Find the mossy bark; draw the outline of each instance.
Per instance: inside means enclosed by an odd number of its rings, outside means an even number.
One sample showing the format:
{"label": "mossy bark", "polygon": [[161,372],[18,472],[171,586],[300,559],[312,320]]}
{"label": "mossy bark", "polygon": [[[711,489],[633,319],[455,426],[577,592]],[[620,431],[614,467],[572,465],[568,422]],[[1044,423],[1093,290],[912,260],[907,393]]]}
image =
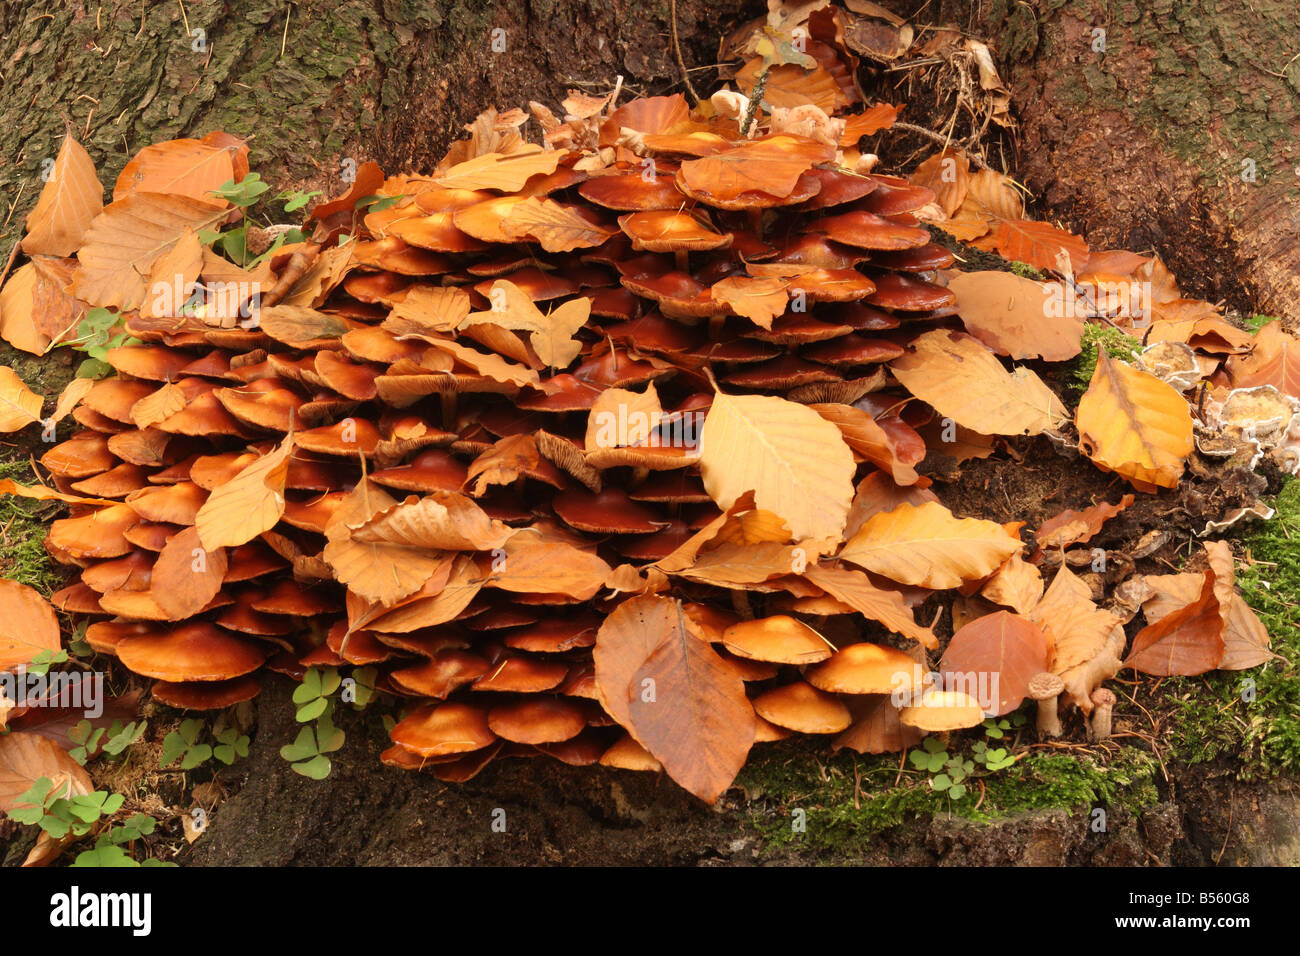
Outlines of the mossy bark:
{"label": "mossy bark", "polygon": [[[627,91],[663,92],[680,85],[680,73],[670,46],[667,0],[320,0],[186,0],[164,3],[0,0],[0,255],[6,255],[41,187],[42,163],[56,155],[64,130],[63,116],[96,162],[107,187],[135,151],[152,142],[221,129],[251,139],[253,168],[277,185],[291,182],[330,191],[342,188],[342,159],[376,159],[387,170],[430,168],[476,114],[490,105],[505,109],[535,98],[554,107],[570,87],[606,90],[621,73]],[[678,0],[678,30],[687,63],[713,63],[720,30],[755,12],[756,0]]]}
{"label": "mossy bark", "polygon": [[1031,189],[1045,198],[1048,213],[1083,231],[1093,246],[1155,250],[1174,270],[1187,293],[1300,321],[1300,59],[1295,43],[1298,16],[1294,0],[1043,0],[1033,4],[992,0],[983,26],[999,47],[1020,119],[1019,166]]}

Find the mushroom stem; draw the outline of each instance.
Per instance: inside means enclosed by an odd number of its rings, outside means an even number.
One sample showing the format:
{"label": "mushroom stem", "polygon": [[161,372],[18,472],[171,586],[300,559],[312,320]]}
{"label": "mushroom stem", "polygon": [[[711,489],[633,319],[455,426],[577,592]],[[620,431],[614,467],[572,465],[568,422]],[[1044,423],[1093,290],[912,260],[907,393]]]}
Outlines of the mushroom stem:
{"label": "mushroom stem", "polygon": [[649,469],[644,467],[635,467],[632,472],[631,479],[628,485],[629,490],[637,488],[645,482],[649,475]]}
{"label": "mushroom stem", "polygon": [[720,341],[722,338],[726,320],[726,315],[722,314],[713,314],[709,316],[708,325],[710,341]]}
{"label": "mushroom stem", "polygon": [[1090,736],[1097,741],[1105,740],[1111,735],[1112,731],[1113,708],[1116,698],[1113,692],[1105,688],[1099,688],[1093,692],[1091,699],[1094,705],[1090,726]]}
{"label": "mushroom stem", "polygon": [[458,396],[454,390],[448,390],[441,393],[441,405],[443,425],[444,429],[451,432],[457,432],[456,420],[457,416]]}
{"label": "mushroom stem", "polygon": [[675,260],[677,270],[689,274],[689,252],[683,249],[675,250]]}
{"label": "mushroom stem", "polygon": [[734,611],[744,620],[753,620],[755,615],[750,600],[748,592],[743,590],[732,589],[730,592]]}
{"label": "mushroom stem", "polygon": [[1049,698],[1042,699],[1037,702],[1037,717],[1036,726],[1039,737],[1048,737],[1055,738],[1061,736],[1062,728],[1058,713],[1058,698],[1054,696]]}
{"label": "mushroom stem", "polygon": [[750,229],[758,239],[762,240],[764,237],[764,211],[760,208],[752,208],[747,210]]}

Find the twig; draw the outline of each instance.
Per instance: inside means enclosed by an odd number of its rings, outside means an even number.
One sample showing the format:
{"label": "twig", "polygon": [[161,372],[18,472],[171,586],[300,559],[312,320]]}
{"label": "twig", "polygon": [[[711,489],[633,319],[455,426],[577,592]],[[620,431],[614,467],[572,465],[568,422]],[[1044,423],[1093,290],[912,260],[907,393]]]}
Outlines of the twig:
{"label": "twig", "polygon": [[673,49],[676,61],[681,71],[684,84],[695,105],[699,103],[700,98],[695,91],[690,79],[688,70],[685,66],[680,47],[677,28],[677,9],[676,0],[670,0],[670,24]]}
{"label": "twig", "polygon": [[768,65],[758,74],[740,129],[741,135],[747,137],[752,124],[764,94],[770,69]]}
{"label": "twig", "polygon": [[[892,124],[891,128],[921,135],[933,141],[942,145],[946,148],[952,144],[951,138],[914,124],[896,121]],[[981,169],[992,170],[993,168],[977,155],[967,152],[967,157],[972,164]]]}
{"label": "twig", "polygon": [[0,286],[2,286],[14,262],[21,243],[21,237],[14,244],[2,270],[0,270]]}

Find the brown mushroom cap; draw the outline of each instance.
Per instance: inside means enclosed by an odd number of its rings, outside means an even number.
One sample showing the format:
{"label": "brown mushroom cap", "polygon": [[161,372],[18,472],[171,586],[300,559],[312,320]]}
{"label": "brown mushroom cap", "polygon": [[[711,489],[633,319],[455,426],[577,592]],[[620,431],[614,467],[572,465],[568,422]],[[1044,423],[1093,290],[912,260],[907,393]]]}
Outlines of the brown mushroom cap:
{"label": "brown mushroom cap", "polygon": [[683,205],[685,199],[675,186],[671,176],[656,176],[650,181],[640,172],[624,174],[607,175],[590,178],[579,186],[578,192],[583,198],[603,207],[620,211],[675,210]]}
{"label": "brown mushroom cap", "polygon": [[945,247],[936,243],[928,243],[911,249],[874,253],[871,258],[872,264],[886,268],[903,271],[914,272],[934,271],[951,267],[955,261],[954,255]]}
{"label": "brown mushroom cap", "polygon": [[607,488],[594,494],[583,488],[573,487],[559,494],[551,501],[554,512],[568,525],[579,530],[597,534],[649,534],[668,526],[669,522],[658,517],[655,511],[628,498],[626,492],[618,488]]}
{"label": "brown mushroom cap", "polygon": [[1028,684],[1028,692],[1027,696],[1036,701],[1050,699],[1058,696],[1065,691],[1065,684],[1061,677],[1051,672],[1042,672],[1031,678]]}
{"label": "brown mushroom cap", "polygon": [[535,744],[558,743],[575,737],[586,728],[586,709],[575,700],[549,696],[534,696],[519,699],[513,702],[493,707],[488,716],[489,728],[499,737],[516,743]]}
{"label": "brown mushroom cap", "polygon": [[655,252],[702,251],[728,247],[733,241],[731,235],[716,232],[695,215],[679,211],[675,209],[635,212],[618,218],[618,225],[631,241],[634,249]]}
{"label": "brown mushroom cap", "polygon": [[566,678],[569,669],[567,664],[553,661],[544,661],[518,656],[504,658],[486,674],[476,680],[471,689],[478,691],[501,691],[523,693],[536,693],[554,689]]}
{"label": "brown mushroom cap", "polygon": [[185,710],[220,710],[254,698],[260,693],[261,684],[253,675],[247,675],[224,681],[175,683],[164,681],[157,681],[150,690],[154,699],[173,708]]}
{"label": "brown mushroom cap", "polygon": [[832,240],[854,247],[872,250],[893,250],[908,249],[925,245],[930,241],[930,233],[925,229],[900,225],[878,215],[863,211],[855,211],[817,220],[813,226],[816,231],[822,232]]}
{"label": "brown mushroom cap", "polygon": [[433,757],[476,751],[493,743],[497,739],[489,727],[486,709],[461,703],[440,703],[419,708],[395,725],[389,735],[394,742],[409,751],[423,757]]}
{"label": "brown mushroom cap", "polygon": [[888,646],[864,642],[843,647],[828,660],[807,671],[805,677],[813,685],[828,692],[852,694],[873,694],[910,693],[917,684],[920,668],[916,661],[904,652]]}
{"label": "brown mushroom cap", "polygon": [[560,653],[574,649],[594,646],[600,621],[595,615],[581,615],[570,618],[548,618],[510,633],[504,639],[505,646],[522,651],[546,653]]}
{"label": "brown mushroom cap", "polygon": [[723,632],[723,642],[727,649],[744,658],[775,663],[796,665],[815,664],[828,659],[832,654],[832,648],[817,632],[804,623],[786,615],[777,615],[733,624]]}
{"label": "brown mushroom cap", "polygon": [[127,668],[141,675],[171,682],[230,680],[256,670],[265,661],[266,653],[255,643],[235,637],[206,622],[192,622],[175,628],[170,633],[128,637],[117,643],[116,653]]}
{"label": "brown mushroom cap", "polygon": [[438,650],[428,661],[392,671],[390,677],[397,687],[428,697],[445,698],[461,686],[478,679],[491,671],[491,665],[484,658],[466,651],[455,649]]}
{"label": "brown mushroom cap", "polygon": [[657,772],[663,769],[662,764],[629,735],[625,735],[607,749],[599,761],[601,765],[624,770]]}
{"label": "brown mushroom cap", "polygon": [[983,709],[975,699],[961,692],[930,690],[915,698],[910,705],[901,709],[899,716],[901,723],[929,732],[944,732],[978,726],[986,718]]}
{"label": "brown mushroom cap", "polygon": [[806,734],[824,734],[837,733],[848,727],[851,722],[851,716],[847,705],[835,696],[823,692],[802,680],[766,692],[753,700],[754,713],[775,725]]}
{"label": "brown mushroom cap", "polygon": [[852,366],[887,362],[904,354],[905,349],[895,343],[853,334],[807,347],[801,350],[801,356],[810,361],[833,366]]}
{"label": "brown mushroom cap", "polygon": [[865,298],[866,303],[882,308],[909,311],[927,311],[951,305],[955,302],[955,295],[945,287],[923,280],[891,273],[883,273],[874,277],[875,291]]}

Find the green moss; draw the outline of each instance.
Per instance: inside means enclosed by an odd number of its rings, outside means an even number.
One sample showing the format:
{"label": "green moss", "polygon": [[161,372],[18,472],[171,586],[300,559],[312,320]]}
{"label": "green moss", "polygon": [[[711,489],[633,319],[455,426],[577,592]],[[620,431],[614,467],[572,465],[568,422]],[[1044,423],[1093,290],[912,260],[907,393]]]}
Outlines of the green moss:
{"label": "green moss", "polygon": [[[14,580],[34,588],[46,596],[64,585],[65,571],[49,557],[43,544],[50,520],[49,513],[59,510],[57,503],[39,502],[2,495],[0,499],[0,577]],[[29,483],[34,479],[30,467],[25,462],[0,462],[0,479],[12,479],[21,483]]]}
{"label": "green moss", "polygon": [[[973,777],[967,796],[957,801],[931,789],[930,775],[907,766],[900,772],[898,755],[854,756],[848,753],[822,760],[793,744],[783,744],[751,757],[738,780],[753,804],[763,809],[751,812],[751,822],[770,846],[800,843],[818,851],[850,853],[864,849],[874,835],[913,819],[948,814],[984,823],[1023,813],[1047,809],[1087,810],[1096,807],[1122,806],[1135,813],[1159,800],[1155,781],[1159,763],[1147,752],[1126,746],[1102,760],[1089,754],[1029,753],[1010,768]],[[953,738],[949,751],[969,750],[968,742]],[[797,810],[803,810],[804,830],[793,827]]]}
{"label": "green moss", "polygon": [[1072,361],[1069,371],[1073,386],[1081,392],[1087,388],[1095,371],[1100,347],[1105,347],[1108,355],[1128,361],[1133,359],[1141,349],[1141,341],[1111,326],[1092,322],[1085,324],[1082,342],[1082,352]]}
{"label": "green moss", "polygon": [[1019,261],[1011,261],[1011,271],[1018,276],[1040,282],[1045,281],[1047,278],[1044,273],[1027,263]]}
{"label": "green moss", "polygon": [[1171,680],[1162,685],[1175,712],[1169,719],[1169,745],[1177,759],[1193,764],[1228,755],[1240,761],[1239,776],[1249,779],[1300,768],[1300,644],[1300,480],[1287,482],[1275,504],[1276,516],[1253,529],[1242,541],[1255,563],[1238,571],[1237,584],[1247,602],[1255,609],[1272,638],[1272,648],[1281,658],[1247,671],[1214,673],[1203,677]]}

